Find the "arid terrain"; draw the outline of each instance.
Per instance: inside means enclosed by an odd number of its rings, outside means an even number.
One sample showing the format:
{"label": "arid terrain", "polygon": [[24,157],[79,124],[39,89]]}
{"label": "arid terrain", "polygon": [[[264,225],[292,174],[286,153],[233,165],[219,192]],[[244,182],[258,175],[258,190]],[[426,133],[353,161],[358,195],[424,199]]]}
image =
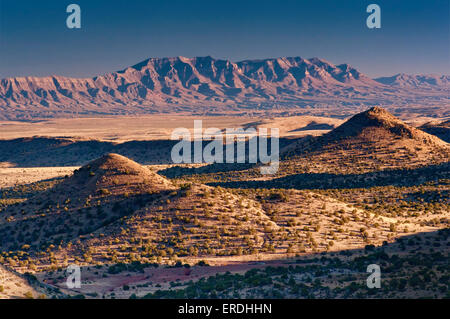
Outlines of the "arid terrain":
{"label": "arid terrain", "polygon": [[[442,298],[450,296],[449,250],[450,202],[450,145],[448,141],[448,117],[399,118],[379,106],[348,116],[285,115],[236,117],[231,115],[195,117],[160,115],[136,117],[50,119],[28,122],[0,121],[0,263],[9,269],[0,269],[9,277],[7,286],[0,282],[0,298],[326,298]],[[203,119],[203,127],[280,128],[280,165],[275,175],[260,175],[260,164],[173,164],[170,153],[175,142],[170,139],[171,131],[179,126],[193,130],[193,119]],[[370,263],[381,265],[382,285],[380,289],[367,289],[367,267]],[[74,264],[81,266],[82,288],[69,289],[66,285],[66,267]],[[378,80],[385,85],[399,85],[401,78]]]}
{"label": "arid terrain", "polygon": [[398,74],[393,76],[373,79],[346,63],[337,65],[320,58],[283,57],[235,62],[213,58],[212,56],[188,58],[180,56],[168,58],[151,58],[121,70],[90,78],[73,78],[57,76],[41,77],[23,77],[7,78],[0,81],[0,120],[32,120],[50,118],[89,117],[115,115],[174,114],[186,114],[199,116],[232,114],[250,116],[258,115],[269,116],[275,112],[286,115],[349,116],[370,106],[384,105],[392,112],[437,117],[449,116],[449,95],[450,77],[446,75],[423,74],[419,75]]}
{"label": "arid terrain", "polygon": [[27,279],[20,275],[4,268],[5,267],[0,266],[0,299],[5,299],[28,298],[44,298],[45,294],[39,292]]}

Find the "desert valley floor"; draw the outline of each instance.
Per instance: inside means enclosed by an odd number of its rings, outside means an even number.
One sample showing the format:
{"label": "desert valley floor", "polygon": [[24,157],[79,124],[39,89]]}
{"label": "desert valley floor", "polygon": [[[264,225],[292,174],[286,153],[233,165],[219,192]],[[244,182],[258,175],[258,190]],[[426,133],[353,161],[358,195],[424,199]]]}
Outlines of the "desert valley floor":
{"label": "desert valley floor", "polygon": [[[0,121],[0,298],[441,298],[450,297],[449,253],[450,249],[450,124],[448,118],[397,118],[383,108],[375,107],[349,117],[335,118],[323,116],[258,117],[206,116],[202,118],[204,127],[216,127],[221,130],[230,127],[280,128],[280,165],[277,174],[261,176],[258,164],[173,164],[170,160],[172,130],[178,127],[192,129],[194,120],[200,117],[159,115],[150,116],[44,120],[32,122]],[[381,289],[368,289],[366,267],[371,264],[379,264],[382,274]],[[82,288],[68,289],[66,267],[73,264],[81,266]]]}

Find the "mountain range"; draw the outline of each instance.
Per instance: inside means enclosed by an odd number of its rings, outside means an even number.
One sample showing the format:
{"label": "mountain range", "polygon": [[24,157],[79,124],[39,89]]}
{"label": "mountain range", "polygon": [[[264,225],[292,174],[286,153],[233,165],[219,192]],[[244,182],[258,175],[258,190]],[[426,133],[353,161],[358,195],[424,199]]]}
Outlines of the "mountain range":
{"label": "mountain range", "polygon": [[191,58],[180,57],[168,58],[152,58],[122,70],[91,78],[72,78],[59,76],[6,78],[0,81],[0,120],[24,120],[36,118],[69,117],[88,115],[118,115],[187,112],[197,114],[211,114],[225,112],[248,112],[254,110],[294,110],[308,108],[352,108],[370,105],[401,106],[417,105],[433,108],[448,108],[449,100],[450,76],[398,74],[394,76],[372,79],[348,64],[335,65],[320,58],[304,59],[300,57],[290,57],[255,60],[247,60],[235,63],[207,56]]}

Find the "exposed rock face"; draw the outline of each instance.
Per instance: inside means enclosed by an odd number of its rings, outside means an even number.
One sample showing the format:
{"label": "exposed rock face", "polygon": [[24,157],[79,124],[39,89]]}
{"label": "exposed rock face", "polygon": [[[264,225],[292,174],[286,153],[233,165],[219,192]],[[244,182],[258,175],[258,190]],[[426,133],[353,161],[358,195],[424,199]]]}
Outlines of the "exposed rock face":
{"label": "exposed rock face", "polygon": [[449,102],[450,76],[415,76],[401,75],[373,80],[347,64],[335,65],[319,58],[305,59],[298,57],[257,60],[248,60],[236,63],[225,60],[219,60],[208,56],[192,58],[179,57],[171,58],[152,58],[120,71],[92,78],[79,79],[56,76],[39,78],[33,77],[23,77],[4,79],[0,81],[0,119],[27,119],[39,117],[67,117],[91,114],[135,114],[165,112],[202,111],[206,112],[254,109],[288,108],[308,106],[343,106],[369,104],[402,105],[414,104],[433,105]]}

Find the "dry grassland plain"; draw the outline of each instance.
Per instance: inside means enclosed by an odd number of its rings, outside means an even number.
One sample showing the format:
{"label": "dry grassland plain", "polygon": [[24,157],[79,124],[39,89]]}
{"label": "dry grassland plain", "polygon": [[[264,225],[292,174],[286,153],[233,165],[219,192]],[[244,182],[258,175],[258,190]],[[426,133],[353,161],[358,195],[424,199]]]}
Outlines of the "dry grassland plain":
{"label": "dry grassland plain", "polygon": [[[81,296],[85,298],[225,298],[229,297],[272,298],[318,298],[423,297],[442,298],[448,296],[449,195],[448,143],[414,128],[431,121],[428,117],[410,118],[405,123],[379,107],[348,118],[337,118],[313,116],[261,117],[157,115],[134,117],[55,119],[29,122],[0,122],[0,143],[12,155],[0,161],[0,262],[8,267],[9,284],[0,291],[0,298],[31,298]],[[139,159],[145,161],[146,153],[133,142],[168,141],[174,128],[185,127],[191,130],[197,119],[203,119],[203,128],[279,128],[282,141],[280,171],[273,176],[260,177],[258,167],[229,167],[201,164],[182,164],[140,165]],[[133,160],[112,154],[102,158],[102,151],[89,153],[64,148],[84,142],[131,147]],[[365,267],[371,263],[379,263],[391,270],[381,291],[368,290],[365,284]],[[83,284],[81,289],[67,289],[65,268],[70,264],[82,265]],[[83,156],[83,164],[40,168],[32,164],[52,157],[53,152],[67,164],[75,156]],[[15,154],[8,145],[19,147]],[[433,123],[445,120],[433,118]],[[32,277],[21,275],[32,272]]]}

